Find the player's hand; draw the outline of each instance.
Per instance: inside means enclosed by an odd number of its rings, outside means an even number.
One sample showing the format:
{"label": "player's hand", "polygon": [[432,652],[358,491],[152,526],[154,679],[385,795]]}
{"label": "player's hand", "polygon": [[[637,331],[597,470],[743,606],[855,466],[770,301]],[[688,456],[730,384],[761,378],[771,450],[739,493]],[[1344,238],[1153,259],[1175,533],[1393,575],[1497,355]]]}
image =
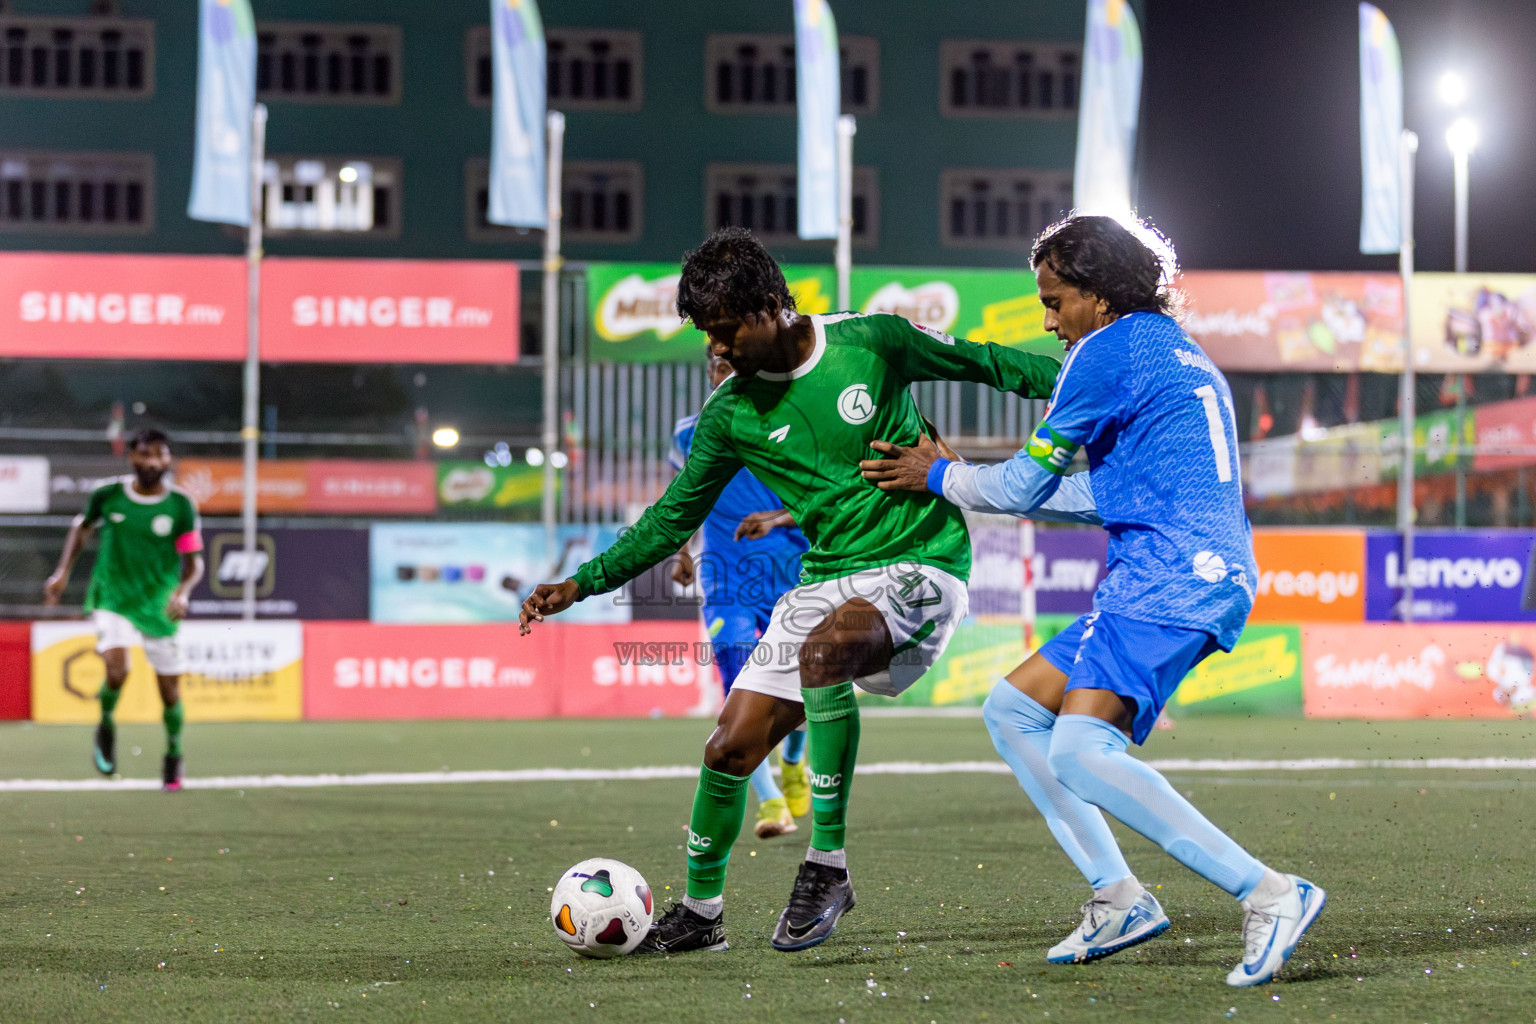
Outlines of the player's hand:
{"label": "player's hand", "polygon": [[55,606],[59,604],[67,583],[67,578],[61,571],[57,571],[47,578],[43,587],[44,605]]}
{"label": "player's hand", "polygon": [[187,616],[189,609],[189,594],[179,588],[172,596],[168,602],[166,609],[167,616],[173,621],[179,621]]}
{"label": "player's hand", "polygon": [[679,585],[685,587],[691,585],[696,577],[696,571],[695,564],[690,552],[685,548],[679,551],[678,556],[671,573],[671,579]]}
{"label": "player's hand", "polygon": [[879,440],[870,441],[870,446],[887,457],[860,461],[859,465],[863,477],[885,491],[903,490],[921,492],[927,491],[927,471],[942,454],[928,435],[922,433],[916,446],[906,447]]}
{"label": "player's hand", "polygon": [[556,584],[539,584],[522,605],[519,618],[519,633],[524,636],[531,632],[531,622],[543,622],[545,616],[557,614],[573,605],[580,597],[578,585],[573,578]]}
{"label": "player's hand", "polygon": [[753,513],[743,518],[736,528],[735,540],[756,540],[761,539],[774,529],[781,527],[790,527],[796,525],[793,515],[789,510],[781,509]]}

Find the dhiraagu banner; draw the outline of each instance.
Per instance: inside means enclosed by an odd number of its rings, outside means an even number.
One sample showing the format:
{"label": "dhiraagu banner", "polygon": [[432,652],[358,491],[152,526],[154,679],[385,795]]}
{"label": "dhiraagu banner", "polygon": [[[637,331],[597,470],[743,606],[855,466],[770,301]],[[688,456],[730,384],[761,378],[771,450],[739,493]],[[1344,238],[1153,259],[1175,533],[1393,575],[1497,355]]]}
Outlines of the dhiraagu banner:
{"label": "dhiraagu banner", "polygon": [[1301,638],[1299,626],[1249,624],[1231,653],[1217,652],[1205,660],[1186,676],[1167,706],[1173,718],[1190,714],[1236,714],[1301,715],[1302,706]]}
{"label": "dhiraagu banner", "polygon": [[[639,363],[660,362],[685,362],[703,358],[704,335],[679,318],[676,309],[676,295],[680,272],[676,263],[591,263],[587,269],[587,290],[589,298],[589,360]],[[800,312],[813,314],[830,312],[837,285],[832,267],[783,265],[782,269]]]}
{"label": "dhiraagu banner", "polygon": [[[904,267],[854,267],[850,286],[855,311],[892,313],[967,340],[992,343],[1061,358],[1061,343],[1043,328],[1044,310],[1039,301],[1034,275],[1029,271]],[[589,358],[595,361],[634,362],[688,361],[700,357],[704,336],[678,319],[675,307],[679,268],[673,263],[592,263],[587,268],[590,322]],[[782,267],[799,310],[804,313],[830,313],[836,290],[834,270],[828,266],[787,264]]]}

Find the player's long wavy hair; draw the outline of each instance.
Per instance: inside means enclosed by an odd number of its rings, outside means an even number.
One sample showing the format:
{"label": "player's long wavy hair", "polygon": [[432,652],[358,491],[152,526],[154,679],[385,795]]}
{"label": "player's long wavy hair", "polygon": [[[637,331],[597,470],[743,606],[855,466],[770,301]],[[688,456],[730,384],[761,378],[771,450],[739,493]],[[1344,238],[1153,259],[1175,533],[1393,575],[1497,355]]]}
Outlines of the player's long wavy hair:
{"label": "player's long wavy hair", "polygon": [[1182,311],[1181,296],[1170,286],[1177,274],[1177,262],[1172,244],[1159,231],[1140,221],[1136,232],[1111,217],[1073,214],[1043,230],[1030,251],[1032,268],[1047,264],[1064,282],[1104,301],[1115,317],[1135,312],[1154,312],[1178,318]]}
{"label": "player's long wavy hair", "polygon": [[796,306],[780,268],[766,249],[748,229],[728,227],[716,231],[698,248],[685,254],[677,294],[676,306],[680,316],[697,324],[719,315],[744,317],[762,313],[772,308],[776,300],[779,308],[794,311]]}

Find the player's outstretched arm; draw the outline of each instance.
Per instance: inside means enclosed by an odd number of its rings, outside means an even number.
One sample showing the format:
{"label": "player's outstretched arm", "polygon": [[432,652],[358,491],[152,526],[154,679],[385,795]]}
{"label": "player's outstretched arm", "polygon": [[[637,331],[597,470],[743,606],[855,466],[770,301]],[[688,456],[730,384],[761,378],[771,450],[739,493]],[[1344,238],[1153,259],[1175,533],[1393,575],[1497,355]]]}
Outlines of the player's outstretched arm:
{"label": "player's outstretched arm", "polygon": [[91,527],[78,520],[70,527],[57,568],[46,580],[43,588],[45,605],[58,605],[66,588],[74,564],[91,532]]}
{"label": "player's outstretched arm", "polygon": [[895,371],[909,381],[934,380],[971,381],[1030,398],[1050,398],[1061,363],[1046,356],[1022,352],[997,344],[972,342],[915,326],[900,316],[886,315],[864,318],[871,321],[869,342]]}
{"label": "player's outstretched arm", "polygon": [[538,584],[522,605],[519,618],[519,635],[526,635],[531,632],[531,623],[544,621],[545,617],[562,612],[582,598],[580,590],[574,578],[558,583]]}
{"label": "player's outstretched arm", "polygon": [[774,510],[768,510],[752,513],[744,517],[737,527],[734,536],[735,540],[758,540],[766,536],[775,528],[787,528],[797,525],[793,515],[786,507]]}

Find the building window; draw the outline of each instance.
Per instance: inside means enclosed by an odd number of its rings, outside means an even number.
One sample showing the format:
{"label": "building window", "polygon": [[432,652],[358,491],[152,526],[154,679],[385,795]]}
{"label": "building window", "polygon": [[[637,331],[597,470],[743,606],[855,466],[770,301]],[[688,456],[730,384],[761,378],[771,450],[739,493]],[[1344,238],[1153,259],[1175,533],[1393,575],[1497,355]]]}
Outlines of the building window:
{"label": "building window", "polygon": [[1081,47],[1063,44],[966,40],[946,40],[940,43],[940,107],[945,116],[1067,117],[1076,115],[1080,80]]}
{"label": "building window", "polygon": [[145,98],[154,93],[154,24],[151,20],[101,17],[82,18],[0,15],[0,94],[95,98]]}
{"label": "building window", "polygon": [[154,221],[154,162],[150,154],[0,151],[0,230],[6,233],[100,235],[140,235],[152,232]]}
{"label": "building window", "polygon": [[[635,161],[567,161],[562,166],[562,213],[561,232],[563,241],[627,243],[638,241],[642,234],[643,174],[641,164]],[[466,163],[466,231],[470,241],[493,242],[515,241],[529,237],[530,231],[490,223],[487,217],[489,189],[489,161],[476,158]]]}
{"label": "building window", "polygon": [[[796,109],[794,36],[787,34],[749,33],[709,34],[705,47],[705,106],[710,113],[771,112],[792,113]],[[846,36],[840,38],[842,112],[858,115],[874,114],[878,109],[879,87],[879,42],[874,37]]]}
{"label": "building window", "polygon": [[1038,233],[1068,211],[1072,205],[1072,178],[1069,172],[1019,169],[954,168],[942,171],[940,185],[941,243],[946,246],[1027,251]]}
{"label": "building window", "polygon": [[[636,113],[642,106],[642,34],[634,31],[580,28],[550,28],[546,30],[546,86],[549,105],[562,110],[599,110]],[[468,99],[473,106],[489,107],[492,100],[492,46],[489,26],[481,25],[468,29],[465,46]]]}
{"label": "building window", "polygon": [[401,31],[398,26],[382,24],[345,24],[314,22],[257,22],[257,91],[259,99],[322,103],[385,105],[399,104],[401,93]]}
{"label": "building window", "polygon": [[[793,164],[709,164],[706,169],[706,231],[728,226],[738,226],[750,229],[766,244],[824,244],[818,241],[806,242],[798,238],[797,173]],[[877,172],[873,167],[854,168],[852,207],[854,244],[863,247],[878,245],[879,201]]]}
{"label": "building window", "polygon": [[266,232],[274,234],[344,235],[390,238],[400,235],[401,167],[399,159],[280,156],[267,159],[264,172],[263,221]]}

